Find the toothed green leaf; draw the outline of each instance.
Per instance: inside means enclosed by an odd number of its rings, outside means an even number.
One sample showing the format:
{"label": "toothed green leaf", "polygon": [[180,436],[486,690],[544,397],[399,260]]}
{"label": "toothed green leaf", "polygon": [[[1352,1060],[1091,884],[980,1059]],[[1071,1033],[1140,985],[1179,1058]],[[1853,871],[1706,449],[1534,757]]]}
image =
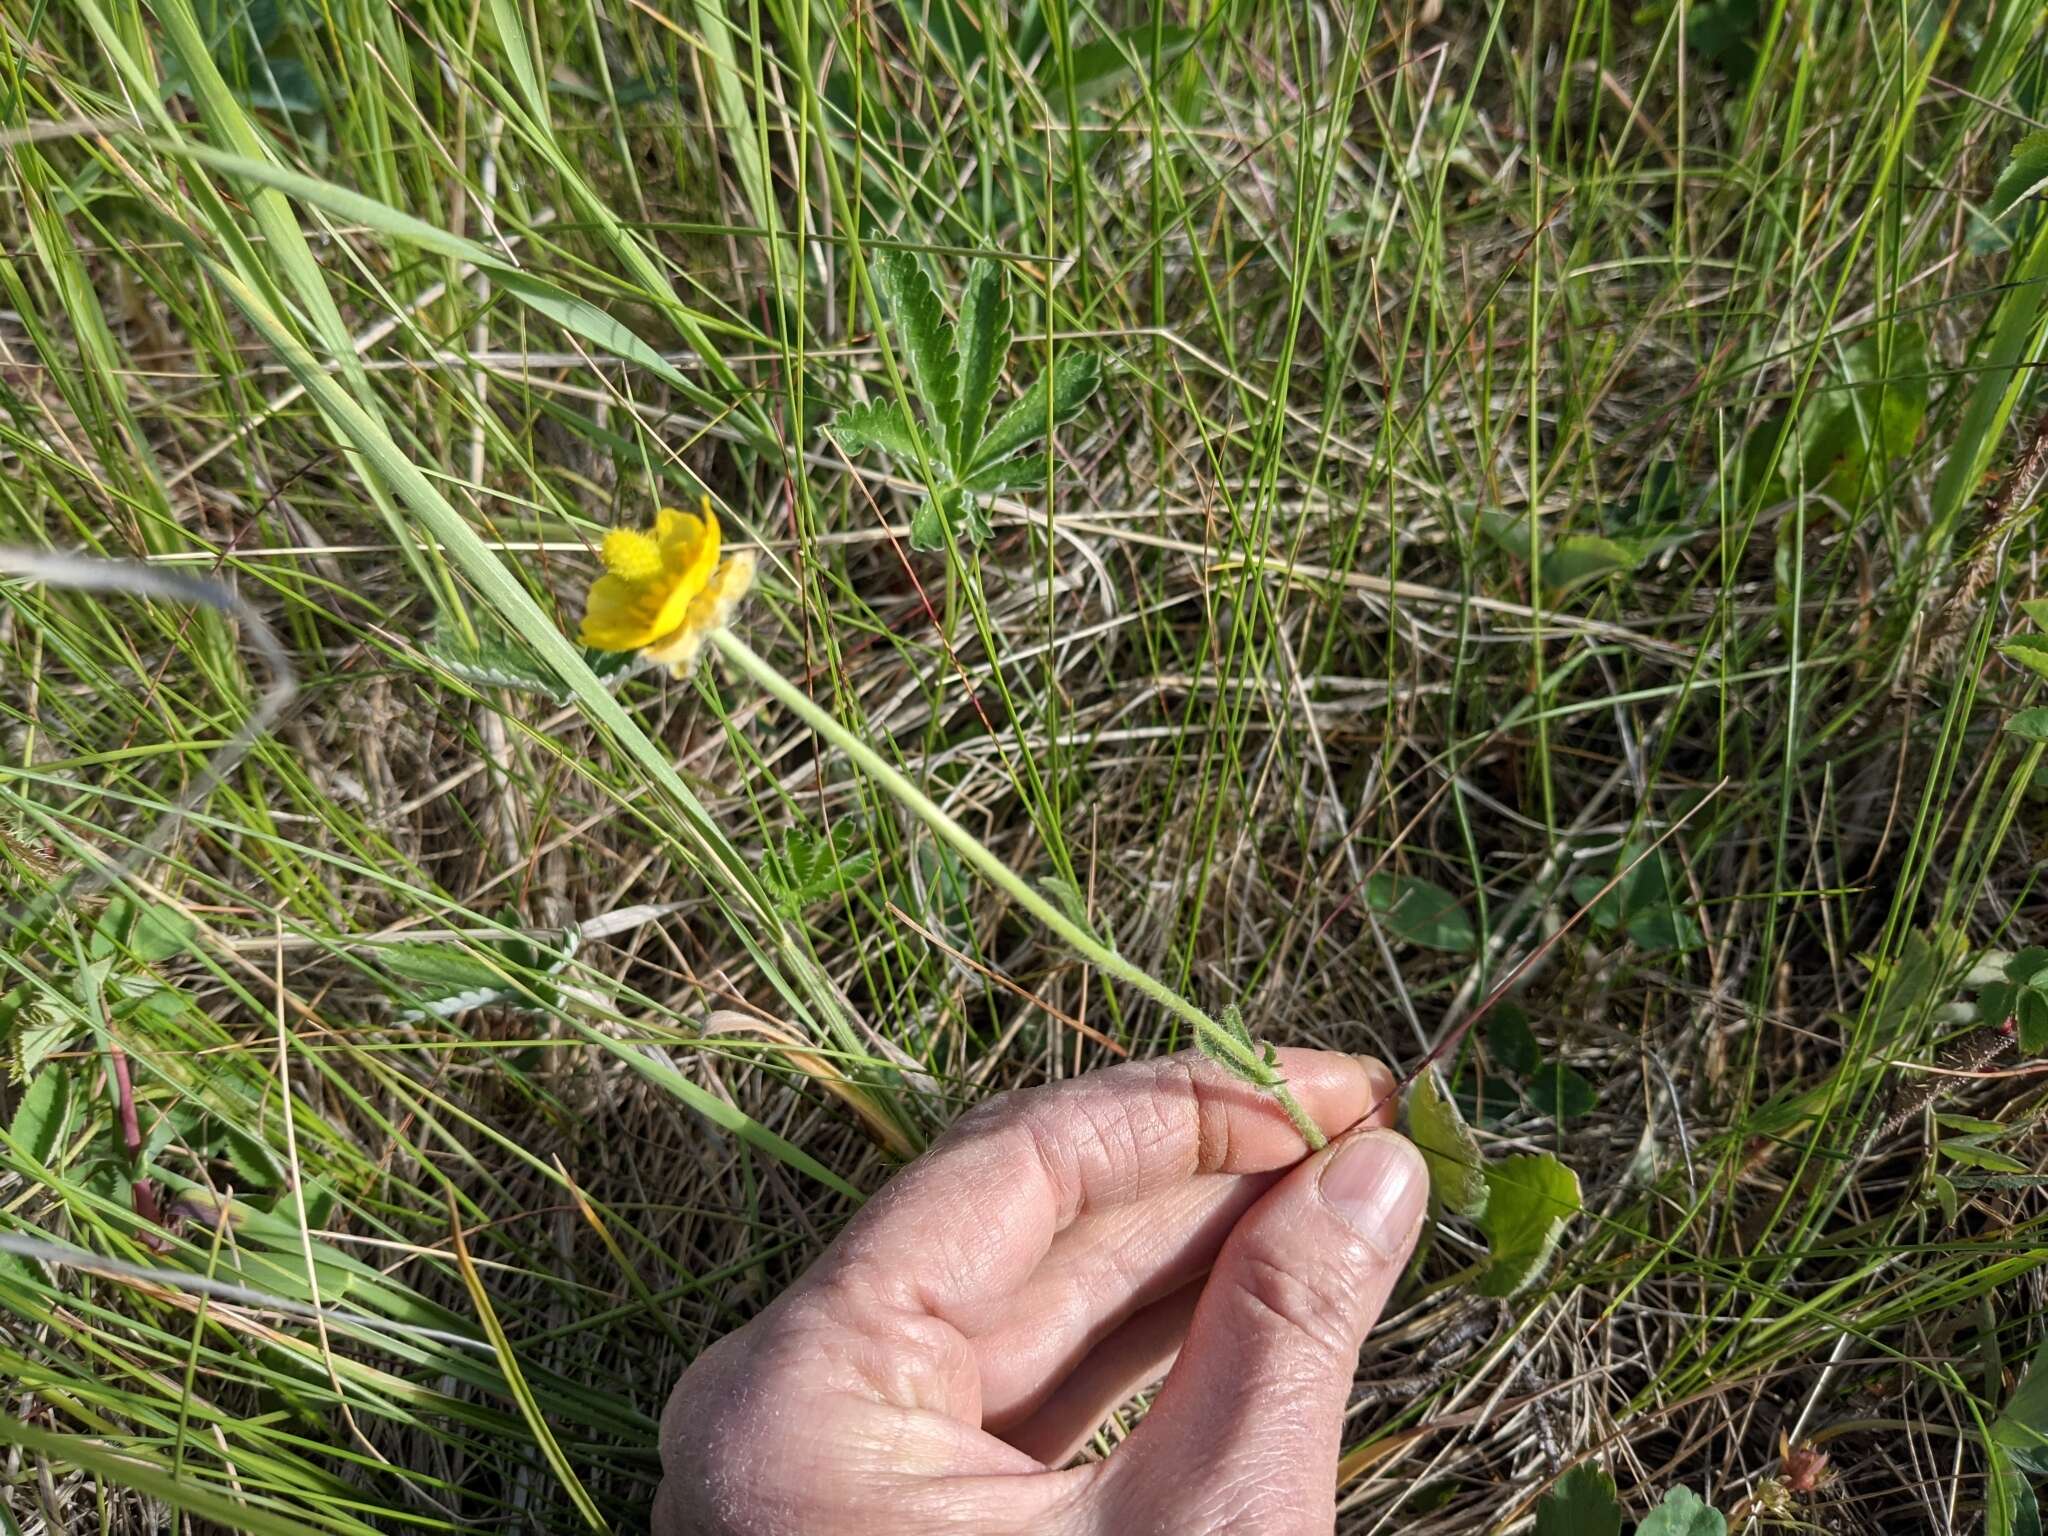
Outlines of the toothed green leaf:
{"label": "toothed green leaf", "polygon": [[71,1096],[69,1091],[71,1074],[59,1067],[39,1072],[21,1097],[9,1127],[9,1137],[27,1156],[39,1163],[48,1163],[69,1127]]}
{"label": "toothed green leaf", "polygon": [[959,413],[951,438],[951,463],[972,463],[1012,337],[1012,308],[1000,266],[986,258],[979,258],[970,268],[961,307],[960,334]]}
{"label": "toothed green leaf", "polygon": [[1029,388],[1001,414],[977,447],[972,469],[977,474],[1046,435],[1049,426],[1056,426],[1076,416],[1100,383],[1101,359],[1092,351],[1068,351],[1037,377]]}
{"label": "toothed green leaf", "polygon": [[976,471],[963,482],[963,489],[975,495],[999,495],[1042,488],[1046,480],[1046,468],[1041,456],[1011,458]]}
{"label": "toothed green leaf", "polygon": [[878,257],[873,267],[876,283],[887,307],[919,401],[935,428],[933,435],[942,447],[959,418],[956,335],[923,263],[912,253],[892,250]]}
{"label": "toothed green leaf", "polygon": [[570,694],[528,649],[502,641],[482,640],[476,642],[437,639],[423,647],[427,656],[445,671],[477,687],[500,687],[564,702]]}
{"label": "toothed green leaf", "polygon": [[852,404],[840,411],[828,425],[827,430],[835,441],[850,454],[876,447],[891,455],[903,466],[914,470],[918,464],[920,434],[899,403],[891,400]]}

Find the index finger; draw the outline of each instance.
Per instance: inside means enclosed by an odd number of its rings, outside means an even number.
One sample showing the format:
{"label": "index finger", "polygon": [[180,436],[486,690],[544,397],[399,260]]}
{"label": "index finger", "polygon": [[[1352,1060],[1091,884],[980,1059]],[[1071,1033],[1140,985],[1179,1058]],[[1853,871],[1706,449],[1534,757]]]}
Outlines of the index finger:
{"label": "index finger", "polygon": [[[941,1317],[960,1302],[1007,1294],[1031,1275],[1058,1233],[1084,1214],[1115,1208],[1198,1176],[1269,1174],[1298,1162],[1309,1150],[1274,1099],[1191,1052],[1157,1060],[1126,1063],[1052,1085],[1004,1095],[971,1112],[870,1202],[834,1247],[832,1271],[854,1271],[895,1300]],[[1326,1136],[1336,1136],[1380,1104],[1376,1119],[1389,1120],[1393,1075],[1378,1061],[1333,1052],[1283,1048],[1278,1063],[1297,1099]]]}

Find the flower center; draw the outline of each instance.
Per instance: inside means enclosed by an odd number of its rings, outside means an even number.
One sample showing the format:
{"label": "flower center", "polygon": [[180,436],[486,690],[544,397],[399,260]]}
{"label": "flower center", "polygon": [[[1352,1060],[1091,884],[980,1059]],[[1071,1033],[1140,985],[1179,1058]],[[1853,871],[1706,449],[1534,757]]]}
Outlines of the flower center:
{"label": "flower center", "polygon": [[631,529],[614,529],[606,535],[602,548],[602,557],[607,570],[612,574],[630,582],[645,582],[659,575],[664,567],[659,543],[647,533]]}

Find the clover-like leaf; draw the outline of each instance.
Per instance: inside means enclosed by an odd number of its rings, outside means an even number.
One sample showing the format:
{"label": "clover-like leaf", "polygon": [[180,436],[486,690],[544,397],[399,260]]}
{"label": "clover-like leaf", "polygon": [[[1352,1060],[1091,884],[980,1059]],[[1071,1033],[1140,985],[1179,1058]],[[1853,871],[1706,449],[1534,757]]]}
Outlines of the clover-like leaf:
{"label": "clover-like leaf", "polygon": [[1528,1100],[1536,1110],[1562,1120],[1577,1118],[1591,1112],[1597,1101],[1596,1089],[1585,1077],[1570,1067],[1559,1062],[1549,1062],[1541,1065],[1532,1076],[1528,1090]]}
{"label": "clover-like leaf", "polygon": [[1578,1176],[1550,1153],[1538,1153],[1507,1158],[1487,1171],[1487,1202],[1479,1223],[1489,1241],[1490,1259],[1477,1284],[1482,1294],[1494,1297],[1510,1297],[1536,1283],[1546,1271],[1566,1224],[1582,1208]]}
{"label": "clover-like leaf", "polygon": [[1569,1470],[1537,1505],[1535,1536],[1619,1536],[1622,1514],[1613,1478],[1589,1462]]}
{"label": "clover-like leaf", "polygon": [[1687,1489],[1677,1486],[1668,1492],[1663,1502],[1638,1525],[1636,1536],[1727,1536],[1726,1518]]}
{"label": "clover-like leaf", "polygon": [[1363,893],[1365,902],[1400,939],[1422,947],[1460,954],[1470,953],[1477,945],[1477,932],[1472,920],[1450,890],[1416,877],[1380,871],[1368,876]]}
{"label": "clover-like leaf", "polygon": [[1444,1094],[1433,1071],[1424,1071],[1409,1090],[1406,1104],[1410,1138],[1423,1154],[1430,1173],[1432,1196],[1445,1211],[1469,1220],[1478,1220],[1486,1210],[1490,1193],[1478,1142],[1449,1097]]}

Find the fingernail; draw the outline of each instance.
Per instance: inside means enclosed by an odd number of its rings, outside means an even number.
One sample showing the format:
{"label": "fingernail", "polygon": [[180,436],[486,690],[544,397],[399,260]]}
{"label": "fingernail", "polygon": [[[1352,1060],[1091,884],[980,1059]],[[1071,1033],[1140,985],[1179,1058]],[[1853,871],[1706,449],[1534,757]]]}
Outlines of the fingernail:
{"label": "fingernail", "polygon": [[1394,1259],[1403,1252],[1421,1216],[1427,1197],[1427,1173],[1420,1155],[1406,1139],[1391,1131],[1371,1131],[1346,1140],[1336,1151],[1320,1175],[1319,1187],[1323,1196],[1383,1258]]}

